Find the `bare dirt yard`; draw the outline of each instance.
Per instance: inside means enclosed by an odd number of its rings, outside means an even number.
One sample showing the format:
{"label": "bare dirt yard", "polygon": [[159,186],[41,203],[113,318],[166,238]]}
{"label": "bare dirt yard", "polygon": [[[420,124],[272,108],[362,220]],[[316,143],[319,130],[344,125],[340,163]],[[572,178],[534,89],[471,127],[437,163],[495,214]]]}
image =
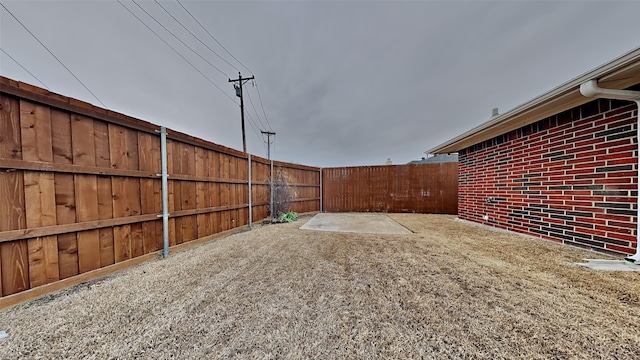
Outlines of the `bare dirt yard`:
{"label": "bare dirt yard", "polygon": [[454,221],[452,216],[418,215],[389,215],[415,233],[403,235],[378,235],[311,231],[298,229],[309,217],[290,224],[262,226],[177,253],[166,260],[157,260],[0,312],[0,329],[8,335],[0,340],[0,358],[131,359],[277,358],[364,359],[444,358],[495,359],[535,358],[544,359],[640,359],[640,272],[600,272],[566,264],[605,256],[543,241],[490,230]]}

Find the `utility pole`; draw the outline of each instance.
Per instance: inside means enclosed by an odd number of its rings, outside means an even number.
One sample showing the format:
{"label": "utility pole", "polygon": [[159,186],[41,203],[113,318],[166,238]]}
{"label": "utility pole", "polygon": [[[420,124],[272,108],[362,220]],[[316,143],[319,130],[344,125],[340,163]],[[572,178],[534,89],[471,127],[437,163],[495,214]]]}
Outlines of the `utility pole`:
{"label": "utility pole", "polygon": [[245,124],[244,115],[243,92],[242,87],[243,89],[243,84],[250,80],[254,80],[254,76],[246,78],[242,78],[241,74],[242,73],[238,72],[238,79],[229,79],[228,82],[236,82],[239,84],[233,84],[236,91],[236,96],[240,98],[241,120],[242,133],[243,147],[243,152],[247,153],[246,145]]}
{"label": "utility pole", "polygon": [[269,163],[270,161],[270,174],[269,178],[270,194],[270,213],[272,218],[274,218],[273,194],[273,161],[271,160],[270,151],[271,139],[270,141],[271,135],[275,137],[276,133],[274,132],[265,131],[261,131],[262,135],[267,135],[268,154],[267,152]]}

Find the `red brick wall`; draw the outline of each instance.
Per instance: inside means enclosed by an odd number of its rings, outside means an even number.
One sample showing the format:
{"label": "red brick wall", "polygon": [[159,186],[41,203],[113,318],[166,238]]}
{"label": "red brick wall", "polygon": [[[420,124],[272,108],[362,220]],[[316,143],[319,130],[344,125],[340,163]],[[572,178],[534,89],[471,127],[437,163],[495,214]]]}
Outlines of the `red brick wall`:
{"label": "red brick wall", "polygon": [[637,208],[637,109],[635,103],[610,100],[596,100],[589,103],[470,147],[459,152],[459,217],[464,219],[572,245],[612,253],[633,254],[637,245],[636,234]]}

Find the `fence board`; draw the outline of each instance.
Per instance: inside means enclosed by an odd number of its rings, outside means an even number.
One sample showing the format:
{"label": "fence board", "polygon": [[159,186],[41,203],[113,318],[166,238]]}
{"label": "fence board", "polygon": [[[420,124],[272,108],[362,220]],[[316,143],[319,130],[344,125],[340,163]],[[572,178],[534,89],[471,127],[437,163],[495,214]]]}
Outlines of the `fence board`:
{"label": "fence board", "polygon": [[[158,180],[148,179],[140,179],[140,193],[142,194],[141,213],[144,214],[157,214],[161,213],[161,204],[160,183]],[[160,249],[156,246],[158,245],[157,237],[162,236],[162,233],[157,233],[156,230],[157,225],[156,222],[144,222],[142,225],[142,229],[143,251],[145,254]]]}
{"label": "fence board", "polygon": [[0,199],[3,199],[0,203],[0,211],[2,215],[0,218],[0,231],[17,230],[26,228],[26,224],[24,215],[25,211],[24,200],[24,179],[22,171],[4,172],[0,170]]}
{"label": "fence board", "polygon": [[10,295],[29,289],[29,276],[28,259],[27,240],[20,240],[8,243],[0,243],[0,251],[2,279],[2,296]]}
{"label": "fence board", "polygon": [[49,107],[32,103],[21,99],[20,106],[20,120],[23,160],[51,162],[53,160],[52,149],[51,122],[51,112]]}
{"label": "fence board", "polygon": [[142,227],[142,223],[130,224],[131,230],[131,256],[136,257],[140,256],[144,254],[143,236]]}
{"label": "fence board", "polygon": [[[75,223],[77,221],[76,216],[74,175],[68,174],[55,174],[54,183],[55,181],[56,213],[57,223],[58,225]],[[75,233],[59,234],[57,238],[58,244],[58,254],[59,276],[62,279],[78,274],[77,236]],[[65,161],[70,160],[66,157],[59,157],[60,161]]]}
{"label": "fence board", "polygon": [[0,136],[0,158],[13,159],[22,159],[22,149],[20,133],[20,103],[18,99],[0,94],[0,133],[3,136]]}
{"label": "fence board", "polygon": [[[139,160],[140,170],[153,171],[151,172],[160,173],[160,142],[158,136],[146,133],[138,133]],[[141,214],[158,214],[162,212],[161,205],[160,181],[152,179],[140,179]],[[142,252],[146,254],[160,249],[158,239],[162,236],[162,232],[157,233],[157,222],[145,222],[141,224],[141,230]],[[132,240],[135,244],[137,240],[132,236]],[[137,251],[133,250],[133,255],[136,256]]]}
{"label": "fence board", "polygon": [[160,146],[158,136],[145,133],[138,133],[138,140],[139,166],[140,170],[144,170],[159,173],[160,171]]}
{"label": "fence board", "polygon": [[71,125],[70,114],[56,110],[51,110],[51,116],[52,126],[51,130],[52,134],[53,160],[56,163],[69,164],[73,164],[73,157],[71,135]]}
{"label": "fence board", "polygon": [[[86,221],[99,220],[99,213],[97,183],[97,177],[94,175],[75,175],[75,185],[77,217],[77,221]],[[79,271],[81,273],[96,269],[100,266],[100,243],[99,230],[94,230],[82,231],[77,234]]]}
{"label": "fence board", "polygon": [[114,237],[113,228],[103,228],[99,230],[100,261],[100,266],[102,267],[114,264],[115,263],[114,246]]}
{"label": "fence board", "polygon": [[[35,228],[45,226],[56,225],[56,211],[54,177],[53,173],[43,173],[25,172],[25,185],[24,189],[25,195],[26,222],[28,228]],[[57,236],[46,236],[29,239],[27,242],[30,282],[30,287],[35,287],[59,280],[58,250],[57,247]]]}
{"label": "fence board", "polygon": [[[23,160],[49,162],[53,161],[51,119],[51,112],[49,107],[39,105],[23,100],[20,105],[21,109],[20,116],[22,148]],[[26,224],[28,228],[35,228],[45,226],[56,225],[56,213],[54,173],[25,171],[24,176],[24,192]],[[57,240],[56,235],[29,239],[27,243],[29,274],[30,287],[40,286],[59,279]]]}
{"label": "fence board", "polygon": [[82,273],[100,268],[100,234],[99,230],[89,230],[87,231],[78,232],[78,270]]}
{"label": "fence board", "polygon": [[408,212],[457,214],[457,163],[432,164],[331,168],[323,169],[323,198],[324,210],[328,212],[347,212],[351,211],[370,212]]}
{"label": "fence board", "polygon": [[113,228],[114,234],[114,254],[116,263],[126,260],[131,259],[131,229],[130,225],[125,225],[121,226],[116,226]]}
{"label": "fence board", "polygon": [[108,126],[107,123],[101,121],[97,121],[93,120],[93,129],[95,152],[95,165],[99,167],[106,168],[111,168],[111,166]]}
{"label": "fence board", "polygon": [[95,144],[93,120],[85,117],[73,114],[71,117],[72,145],[73,153],[73,164],[78,165],[95,166],[96,162],[95,153]]}
{"label": "fence board", "polygon": [[[97,177],[98,199],[98,215],[99,219],[104,220],[113,218],[113,199],[111,178],[99,176],[101,177]],[[114,236],[112,228],[101,228],[99,231],[99,242],[100,264],[101,267],[114,264]],[[103,158],[104,153],[102,151],[96,161],[100,161],[99,159],[109,161],[109,157]],[[96,145],[98,145],[99,141],[96,141]]]}
{"label": "fence board", "polygon": [[79,274],[78,261],[77,234],[75,233],[71,233],[69,234],[64,234],[58,235],[58,251],[59,273],[60,279],[64,279]]}
{"label": "fence board", "polygon": [[137,170],[139,169],[138,151],[138,140],[137,133],[133,130],[114,124],[109,124],[108,127],[111,167],[118,169]]}

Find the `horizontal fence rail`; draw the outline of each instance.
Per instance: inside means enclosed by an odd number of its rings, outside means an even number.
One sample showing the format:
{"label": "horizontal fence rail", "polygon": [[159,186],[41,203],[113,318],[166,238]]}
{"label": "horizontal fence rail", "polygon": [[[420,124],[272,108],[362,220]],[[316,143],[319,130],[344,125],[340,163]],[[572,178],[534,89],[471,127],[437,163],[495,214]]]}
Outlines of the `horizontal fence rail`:
{"label": "horizontal fence rail", "polygon": [[[136,264],[163,250],[163,212],[160,126],[103,109],[26,84],[0,77],[0,308],[11,304],[9,300],[20,293],[72,279],[85,281],[108,270]],[[270,179],[271,161],[167,129],[166,137],[168,245],[173,248],[248,227],[250,219],[257,221],[269,217]],[[315,212],[320,210],[320,168],[273,161],[273,169],[288,186],[291,211]]]}
{"label": "horizontal fence rail", "polygon": [[323,211],[330,212],[377,212],[457,214],[457,184],[458,168],[456,162],[444,163],[373,166],[330,168],[322,168]]}

